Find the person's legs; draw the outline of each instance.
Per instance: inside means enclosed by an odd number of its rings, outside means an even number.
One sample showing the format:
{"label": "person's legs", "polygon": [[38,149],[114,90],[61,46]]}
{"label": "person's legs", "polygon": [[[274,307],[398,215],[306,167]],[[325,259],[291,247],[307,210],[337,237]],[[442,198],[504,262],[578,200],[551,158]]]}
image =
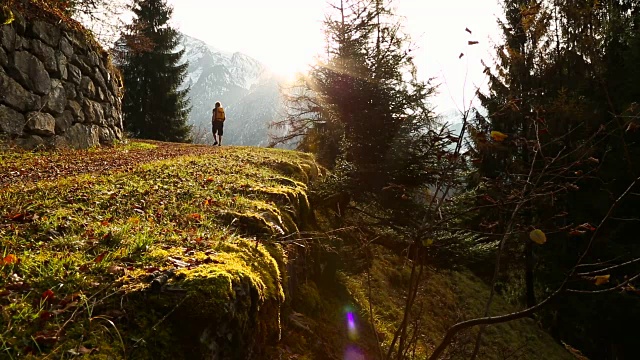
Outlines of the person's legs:
{"label": "person's legs", "polygon": [[224,122],[219,122],[218,130],[219,140],[218,145],[221,146],[223,133],[223,128]]}
{"label": "person's legs", "polygon": [[216,134],[217,131],[216,130],[215,124],[212,124],[212,128],[213,140],[214,141],[213,144],[214,146],[217,145]]}

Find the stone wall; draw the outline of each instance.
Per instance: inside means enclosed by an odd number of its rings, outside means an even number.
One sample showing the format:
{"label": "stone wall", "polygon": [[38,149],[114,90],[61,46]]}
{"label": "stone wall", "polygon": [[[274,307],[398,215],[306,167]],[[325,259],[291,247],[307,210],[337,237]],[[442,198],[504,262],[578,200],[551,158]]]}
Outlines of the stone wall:
{"label": "stone wall", "polygon": [[111,143],[122,138],[123,130],[121,106],[121,81],[117,71],[113,69],[105,52],[97,45],[87,40],[86,35],[63,24],[54,25],[40,19],[29,19],[19,12],[14,10],[15,21],[7,25],[0,25],[0,136],[8,139],[21,147],[32,149],[39,146],[85,148]]}

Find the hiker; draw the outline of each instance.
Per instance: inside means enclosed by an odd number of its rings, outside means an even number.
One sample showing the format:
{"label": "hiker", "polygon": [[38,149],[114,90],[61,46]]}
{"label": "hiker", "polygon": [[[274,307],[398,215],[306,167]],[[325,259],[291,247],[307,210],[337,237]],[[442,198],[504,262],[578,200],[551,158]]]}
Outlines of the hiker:
{"label": "hiker", "polygon": [[[225,119],[225,113],[223,108],[220,102],[216,102],[214,108],[212,112],[212,125],[213,139],[214,141],[213,146],[217,145],[221,146],[223,133],[223,127]],[[216,133],[219,136],[216,139]]]}

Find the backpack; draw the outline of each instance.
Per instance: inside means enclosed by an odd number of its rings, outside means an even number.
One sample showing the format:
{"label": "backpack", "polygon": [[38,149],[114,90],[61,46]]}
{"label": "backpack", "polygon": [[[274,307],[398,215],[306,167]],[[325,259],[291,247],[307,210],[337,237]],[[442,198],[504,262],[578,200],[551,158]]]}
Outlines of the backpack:
{"label": "backpack", "polygon": [[222,107],[218,107],[214,112],[213,116],[212,117],[212,121],[225,121],[225,113],[223,108]]}

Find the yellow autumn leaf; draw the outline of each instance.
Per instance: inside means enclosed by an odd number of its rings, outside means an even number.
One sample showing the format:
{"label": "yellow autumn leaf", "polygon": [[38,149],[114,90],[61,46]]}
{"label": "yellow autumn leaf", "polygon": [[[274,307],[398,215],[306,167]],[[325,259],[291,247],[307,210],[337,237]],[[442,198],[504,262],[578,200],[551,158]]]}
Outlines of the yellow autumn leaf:
{"label": "yellow autumn leaf", "polygon": [[491,131],[490,135],[493,140],[497,142],[502,142],[509,136],[499,131]]}
{"label": "yellow autumn leaf", "polygon": [[12,23],[15,19],[13,12],[6,6],[4,5],[0,7],[0,25],[7,25]]}
{"label": "yellow autumn leaf", "polygon": [[601,285],[605,284],[609,282],[610,276],[608,273],[607,275],[595,276],[595,285]]}
{"label": "yellow autumn leaf", "polygon": [[422,241],[423,246],[427,247],[432,245],[434,241],[433,239],[426,239]]}
{"label": "yellow autumn leaf", "polygon": [[534,229],[536,230],[531,231],[529,235],[530,239],[534,242],[538,244],[543,244],[547,241],[546,236],[544,232],[539,229]]}

